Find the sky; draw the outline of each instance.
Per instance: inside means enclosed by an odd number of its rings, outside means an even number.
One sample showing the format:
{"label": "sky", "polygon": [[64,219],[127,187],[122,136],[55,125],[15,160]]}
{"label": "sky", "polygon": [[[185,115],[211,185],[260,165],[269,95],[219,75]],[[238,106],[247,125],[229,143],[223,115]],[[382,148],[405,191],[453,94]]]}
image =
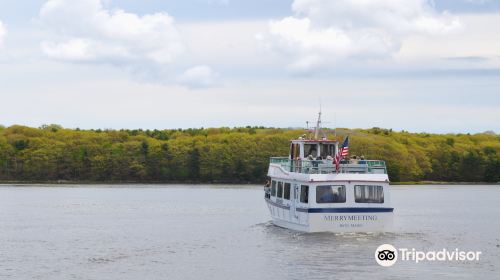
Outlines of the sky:
{"label": "sky", "polygon": [[7,126],[18,124],[36,127],[54,123],[70,128],[132,128],[153,129],[236,126],[303,127],[307,121],[314,121],[321,104],[325,126],[355,128],[381,127],[416,132],[457,133],[500,132],[500,0],[296,0],[290,1],[268,0],[187,0],[179,1],[141,0],[0,0],[0,124]]}

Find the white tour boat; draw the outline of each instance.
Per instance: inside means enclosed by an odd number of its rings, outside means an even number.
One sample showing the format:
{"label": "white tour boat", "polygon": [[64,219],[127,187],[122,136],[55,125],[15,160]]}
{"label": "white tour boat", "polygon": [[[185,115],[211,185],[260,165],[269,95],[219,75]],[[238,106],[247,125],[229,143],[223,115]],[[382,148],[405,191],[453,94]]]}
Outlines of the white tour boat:
{"label": "white tour boat", "polygon": [[288,157],[271,157],[268,173],[269,179],[265,187],[265,199],[275,225],[295,230],[307,232],[375,232],[386,231],[391,227],[393,211],[390,200],[389,183],[385,162],[380,160],[348,159],[348,136],[340,149],[338,141],[328,140],[324,137],[318,139],[321,128],[321,111],[311,140],[304,136],[290,142],[290,153]]}

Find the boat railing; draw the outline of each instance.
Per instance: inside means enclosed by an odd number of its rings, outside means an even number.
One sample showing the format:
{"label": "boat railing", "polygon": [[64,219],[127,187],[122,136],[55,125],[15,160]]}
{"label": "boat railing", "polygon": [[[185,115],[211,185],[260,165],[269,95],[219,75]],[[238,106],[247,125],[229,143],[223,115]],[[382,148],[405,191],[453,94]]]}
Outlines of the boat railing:
{"label": "boat railing", "polygon": [[[310,174],[324,174],[337,173],[336,166],[332,160],[308,160],[310,159],[293,160],[287,157],[270,157],[270,163],[280,165],[285,170],[291,172]],[[377,174],[387,174],[387,170],[385,162],[380,160],[342,160],[339,166],[339,173]]]}

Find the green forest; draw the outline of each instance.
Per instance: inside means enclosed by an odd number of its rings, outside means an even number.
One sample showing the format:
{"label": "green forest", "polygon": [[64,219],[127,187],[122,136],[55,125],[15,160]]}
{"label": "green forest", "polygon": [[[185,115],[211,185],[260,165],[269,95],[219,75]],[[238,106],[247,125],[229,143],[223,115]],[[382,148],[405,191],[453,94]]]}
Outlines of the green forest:
{"label": "green forest", "polygon": [[[45,125],[39,128],[15,125],[8,127],[0,126],[0,182],[139,182],[162,183],[175,182],[262,183],[265,179],[270,156],[288,156],[289,141],[305,133],[302,129],[267,128],[261,127],[180,129],[162,130],[91,130],[67,129],[57,125]],[[361,155],[369,159],[386,160],[391,181],[398,182],[435,181],[458,182],[500,182],[500,135],[490,132],[475,134],[439,134],[400,132],[379,128],[365,129],[337,129],[337,140],[342,141],[346,135],[350,135],[350,155]],[[325,129],[330,138],[334,138],[333,130]]]}

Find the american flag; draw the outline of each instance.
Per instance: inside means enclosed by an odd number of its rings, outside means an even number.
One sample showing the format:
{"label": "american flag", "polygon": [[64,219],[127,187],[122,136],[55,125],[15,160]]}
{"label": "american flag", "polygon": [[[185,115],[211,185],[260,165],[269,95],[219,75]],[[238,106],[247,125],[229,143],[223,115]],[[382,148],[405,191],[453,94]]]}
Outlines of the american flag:
{"label": "american flag", "polygon": [[340,161],[345,157],[349,155],[349,140],[348,136],[347,136],[344,141],[342,146],[338,151],[335,157],[334,162],[336,166],[336,170],[338,174],[340,166]]}

